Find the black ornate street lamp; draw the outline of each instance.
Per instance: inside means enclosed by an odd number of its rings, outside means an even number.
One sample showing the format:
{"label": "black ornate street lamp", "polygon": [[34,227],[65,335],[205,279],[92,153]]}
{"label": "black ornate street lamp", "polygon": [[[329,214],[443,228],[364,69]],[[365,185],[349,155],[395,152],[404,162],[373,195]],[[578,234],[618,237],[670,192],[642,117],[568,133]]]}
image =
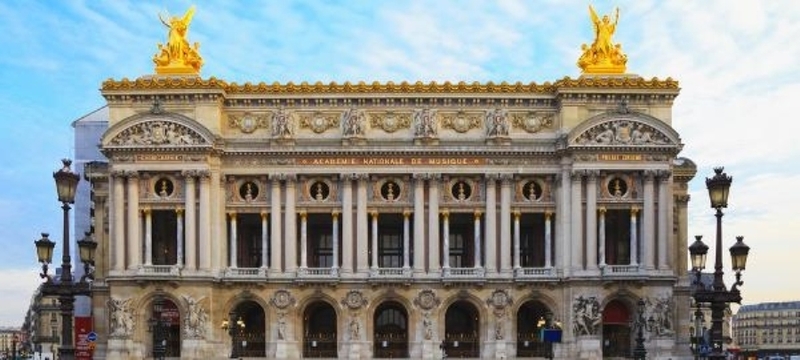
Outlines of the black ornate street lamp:
{"label": "black ornate street lamp", "polygon": [[164,299],[160,296],[156,296],[153,305],[152,316],[148,322],[148,329],[153,335],[153,348],[152,352],[154,360],[161,360],[165,359],[166,353],[166,342],[167,324],[162,317]]}
{"label": "black ornate street lamp", "polygon": [[640,298],[637,303],[638,308],[637,313],[637,320],[636,318],[635,323],[637,330],[637,334],[635,340],[636,345],[633,351],[634,359],[639,360],[645,360],[646,358],[647,352],[644,346],[644,340],[645,342],[643,330],[646,325],[644,315],[645,308],[645,304],[644,299]]}
{"label": "black ornate street lamp", "polygon": [[715,266],[713,285],[709,290],[701,282],[701,273],[704,268],[708,246],[702,242],[701,236],[696,236],[696,240],[689,248],[691,256],[692,269],[695,273],[696,277],[693,296],[698,306],[703,303],[710,304],[712,325],[710,330],[711,348],[709,359],[716,360],[724,360],[722,327],[725,308],[731,303],[740,303],[742,299],[738,287],[742,285],[741,273],[745,268],[749,247],[743,243],[743,236],[737,236],[737,241],[730,249],[732,261],[732,268],[736,273],[736,281],[729,291],[726,287],[723,280],[722,241],[722,209],[727,207],[727,201],[732,178],[723,172],[723,167],[714,168],[715,173],[714,177],[706,179],[711,205],[716,211],[717,224],[716,231]]}
{"label": "black ornate street lamp", "polygon": [[231,338],[231,346],[232,346],[230,358],[236,358],[240,357],[240,346],[241,342],[238,341],[238,337],[243,333],[246,325],[242,318],[237,316],[235,312],[231,311],[228,315],[228,319],[223,320],[221,327],[223,330],[227,331]]}
{"label": "black ornate street lamp", "polygon": [[[46,280],[42,287],[42,294],[46,296],[56,296],[59,300],[62,319],[61,342],[59,349],[59,360],[73,360],[75,354],[72,332],[75,295],[89,296],[91,292],[91,284],[89,280],[93,280],[93,273],[89,271],[78,281],[73,280],[70,252],[69,229],[69,216],[70,204],[74,203],[79,176],[70,170],[71,160],[62,159],[63,168],[53,174],[56,183],[58,199],[62,204],[63,214],[63,242],[61,272],[59,279],[52,278],[48,273],[48,266],[51,262],[55,243],[49,239],[47,233],[42,233],[42,238],[35,242],[38,260],[42,265],[43,272],[39,275]],[[87,270],[92,270],[89,266],[94,264],[94,254],[97,244],[90,237],[78,242],[80,258]]]}

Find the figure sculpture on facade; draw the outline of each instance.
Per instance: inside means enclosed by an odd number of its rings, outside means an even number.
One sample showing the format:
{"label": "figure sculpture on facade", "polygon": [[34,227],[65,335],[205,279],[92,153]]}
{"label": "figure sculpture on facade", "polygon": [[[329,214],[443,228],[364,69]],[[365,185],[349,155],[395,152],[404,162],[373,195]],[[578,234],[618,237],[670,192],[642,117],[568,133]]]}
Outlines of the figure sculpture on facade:
{"label": "figure sculpture on facade", "polygon": [[416,112],[414,116],[415,118],[415,129],[416,127],[415,135],[418,137],[432,137],[436,136],[435,120],[435,116],[433,112],[429,109],[423,109]]}
{"label": "figure sculpture on facade", "polygon": [[363,125],[365,121],[365,117],[364,114],[356,109],[351,109],[343,113],[343,133],[345,136],[352,137],[363,136],[364,132]]}
{"label": "figure sculpture on facade", "polygon": [[423,315],[423,319],[424,337],[425,340],[431,340],[433,337],[433,333],[432,322],[430,318],[430,313],[426,311]]}
{"label": "figure sculpture on facade", "polygon": [[273,137],[280,138],[290,138],[293,134],[293,130],[291,122],[290,115],[286,113],[284,109],[279,109],[274,116],[272,132]]}
{"label": "figure sculpture on facade", "polygon": [[164,25],[168,28],[168,39],[166,45],[158,44],[158,51],[153,60],[156,65],[156,72],[160,74],[179,73],[191,73],[198,74],[203,63],[202,57],[199,54],[199,43],[195,42],[192,47],[187,40],[188,28],[194,14],[194,5],[187,10],[183,17],[171,16],[167,21],[159,13],[159,18]]}
{"label": "figure sculpture on facade", "polygon": [[350,334],[350,339],[353,340],[358,340],[360,337],[360,325],[356,316],[352,317],[349,324]]}
{"label": "figure sculpture on facade", "polygon": [[574,315],[574,324],[573,328],[576,335],[593,335],[597,333],[597,329],[602,319],[599,304],[596,297],[587,297],[579,296],[575,301],[573,305]]}
{"label": "figure sculpture on facade", "polygon": [[493,137],[502,136],[508,136],[508,132],[507,115],[505,110],[501,109],[497,109],[488,112],[486,120],[487,128],[487,136]]}
{"label": "figure sculpture on facade", "polygon": [[594,41],[590,46],[585,44],[581,45],[582,53],[578,60],[578,65],[582,70],[583,73],[624,73],[627,60],[627,56],[623,52],[620,44],[615,44],[612,39],[617,27],[619,16],[619,8],[616,9],[613,22],[608,15],[604,15],[600,18],[594,9],[590,4],[589,11],[595,37]]}
{"label": "figure sculpture on facade", "polygon": [[111,298],[108,302],[111,320],[111,336],[128,336],[132,334],[134,325],[133,313],[130,304],[131,300],[130,298],[122,300],[120,299]]}
{"label": "figure sculpture on facade", "polygon": [[281,313],[278,314],[278,323],[277,327],[278,331],[278,340],[285,340],[286,336],[285,334],[286,332],[286,325],[285,314],[281,312]]}
{"label": "figure sculpture on facade", "polygon": [[187,295],[182,296],[186,300],[188,309],[187,314],[184,320],[184,331],[188,338],[204,338],[205,334],[205,329],[208,315],[199,303],[201,301]]}

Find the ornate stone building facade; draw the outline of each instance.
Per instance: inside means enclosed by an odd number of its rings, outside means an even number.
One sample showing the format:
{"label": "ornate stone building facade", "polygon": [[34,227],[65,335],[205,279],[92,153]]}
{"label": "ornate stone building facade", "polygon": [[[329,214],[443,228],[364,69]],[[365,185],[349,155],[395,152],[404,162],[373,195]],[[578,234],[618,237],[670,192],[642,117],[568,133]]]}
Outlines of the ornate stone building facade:
{"label": "ornate stone building facade", "polygon": [[[563,326],[563,342],[553,346],[557,359],[627,357],[632,349],[637,299],[646,299],[646,317],[655,319],[646,331],[649,358],[679,358],[688,351],[689,304],[687,275],[687,184],[696,171],[693,162],[677,157],[683,145],[672,124],[671,106],[680,89],[675,81],[623,75],[568,78],[545,84],[235,84],[212,78],[162,76],[106,81],[101,88],[109,109],[109,127],[101,140],[108,167],[93,163],[86,171],[93,184],[95,223],[109,223],[94,234],[100,245],[93,309],[100,335],[97,352],[111,359],[139,359],[151,356],[156,332],[148,324],[157,316],[164,325],[167,355],[190,359],[224,358],[233,351],[242,356],[260,358],[334,357],[344,358],[401,357],[435,359],[441,346],[449,357],[513,358],[545,356],[537,322],[550,312]],[[219,327],[225,320],[240,318],[246,326],[231,333]]]}
{"label": "ornate stone building facade", "polygon": [[763,303],[741,306],[733,317],[732,324],[734,339],[744,357],[749,359],[761,358],[769,355],[779,355],[787,358],[792,355],[800,355],[800,301],[792,301],[788,302],[779,302]]}

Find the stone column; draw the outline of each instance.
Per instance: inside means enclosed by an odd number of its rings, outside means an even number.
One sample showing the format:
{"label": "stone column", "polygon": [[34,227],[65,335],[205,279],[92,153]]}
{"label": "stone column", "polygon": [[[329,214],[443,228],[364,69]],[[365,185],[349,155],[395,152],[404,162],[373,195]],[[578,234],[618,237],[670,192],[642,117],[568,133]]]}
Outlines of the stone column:
{"label": "stone column", "polygon": [[606,238],[605,217],[606,211],[607,211],[605,207],[601,207],[598,209],[599,215],[599,227],[598,231],[599,235],[599,251],[598,249],[599,257],[599,266],[602,268],[606,266],[606,252],[605,248],[606,244]]}
{"label": "stone column", "polygon": [[670,171],[659,171],[658,176],[659,180],[658,197],[658,270],[669,270],[668,257],[668,249],[669,237],[669,229],[671,229],[671,225],[668,221],[668,215],[670,211],[668,200],[669,198]]}
{"label": "stone column", "polygon": [[238,239],[237,232],[237,213],[232,211],[228,212],[229,222],[229,245],[230,243],[229,252],[229,265],[232,269],[238,267],[237,258]]}
{"label": "stone column", "polygon": [[142,250],[140,234],[140,229],[141,225],[139,207],[139,174],[133,170],[126,173],[128,180],[127,198],[128,206],[127,216],[128,248],[128,269],[133,270],[137,269],[141,264],[141,256]]}
{"label": "stone column", "polygon": [[473,212],[474,216],[474,268],[481,268],[481,263],[482,255],[481,248],[482,250],[481,237],[481,218],[482,214],[481,210],[477,209]]}
{"label": "stone column", "polygon": [[548,210],[545,213],[545,266],[546,268],[550,268],[552,266],[551,262],[553,245],[552,230],[552,226],[551,221],[553,213],[552,211]]}
{"label": "stone column", "polygon": [[268,268],[268,246],[269,242],[268,223],[268,214],[265,210],[260,212],[261,226],[261,268]]}
{"label": "stone column", "polygon": [[441,211],[442,221],[443,240],[442,241],[442,266],[445,272],[450,268],[449,259],[449,210],[445,209]]}
{"label": "stone column", "polygon": [[424,233],[425,229],[425,224],[424,193],[424,183],[426,178],[426,174],[413,174],[414,182],[414,254],[413,272],[418,275],[425,273],[425,237]]}
{"label": "stone column", "polygon": [[630,265],[637,265],[637,259],[639,258],[638,239],[638,228],[637,221],[639,210],[636,206],[632,207],[630,212],[631,216],[630,241]]}
{"label": "stone column", "polygon": [[642,233],[643,247],[643,258],[641,261],[646,269],[650,270],[654,269],[655,242],[654,219],[655,214],[654,199],[654,171],[647,170],[644,174],[643,197],[644,197],[643,212],[643,229]]}
{"label": "stone column", "polygon": [[571,266],[574,271],[579,271],[583,270],[584,249],[583,245],[584,237],[582,224],[583,218],[581,211],[582,207],[582,172],[576,171],[572,173],[571,192],[571,235],[572,257]]}
{"label": "stone column", "polygon": [[371,224],[371,244],[372,250],[371,269],[376,272],[378,268],[378,255],[379,250],[378,245],[378,211],[373,209],[370,213],[372,221]]}
{"label": "stone column", "polygon": [[125,248],[126,244],[125,233],[125,197],[124,183],[125,179],[122,171],[113,171],[111,175],[111,179],[113,183],[113,194],[112,201],[113,207],[112,214],[113,218],[110,244],[112,244],[114,257],[113,268],[116,271],[123,271],[125,268]]}
{"label": "stone column", "polygon": [[356,271],[361,274],[369,274],[368,253],[368,231],[367,195],[367,188],[368,174],[358,174],[356,208],[356,226],[357,230],[356,237],[356,259],[357,267]]}
{"label": "stone column", "polygon": [[355,175],[351,174],[345,174],[341,176],[343,189],[342,196],[342,265],[341,269],[343,274],[348,274],[353,273],[354,240],[353,231],[353,195],[352,182]]}
{"label": "stone column", "polygon": [[270,271],[276,274],[282,272],[282,256],[281,201],[281,186],[280,182],[283,176],[282,174],[270,174],[269,176],[271,183],[271,192],[270,196],[271,202],[271,209],[270,213],[271,217],[271,249],[270,254],[271,258],[270,265]]}
{"label": "stone column", "polygon": [[296,224],[297,220],[296,207],[296,174],[287,175],[285,184],[286,194],[285,215],[284,219],[285,223],[284,231],[285,235],[284,247],[285,251],[284,255],[285,261],[285,271],[288,273],[295,273],[297,269],[297,228]]}
{"label": "stone column", "polygon": [[184,216],[183,218],[184,208],[176,208],[177,226],[176,235],[177,243],[176,245],[177,249],[177,253],[176,266],[182,267],[184,263]]}
{"label": "stone column", "polygon": [[300,236],[300,269],[307,269],[307,253],[308,249],[307,234],[307,210],[300,210],[299,213],[301,223],[300,228],[301,233]]}
{"label": "stone column", "polygon": [[193,271],[197,269],[197,235],[196,231],[197,227],[196,198],[196,184],[194,171],[182,171],[185,183],[185,238],[186,242],[185,261],[185,268],[189,271]]}
{"label": "stone column", "polygon": [[520,223],[521,213],[518,209],[513,212],[514,217],[513,224],[514,229],[513,240],[514,253],[513,256],[513,266],[515,271],[521,267],[520,264]]}
{"label": "stone column", "polygon": [[145,227],[145,235],[144,233],[145,241],[144,253],[145,255],[145,265],[148,266],[152,265],[153,246],[152,241],[152,213],[150,207],[142,208],[142,213],[144,217]]}
{"label": "stone column", "polygon": [[339,211],[334,210],[331,215],[332,215],[332,233],[333,247],[332,251],[333,263],[332,269],[339,269],[339,242],[340,244],[339,235]]}
{"label": "stone column", "polygon": [[682,276],[687,274],[689,266],[688,259],[685,251],[688,247],[688,230],[687,226],[688,222],[688,203],[690,199],[690,194],[679,194],[675,196],[678,218],[677,225],[679,227],[677,233],[677,240],[673,252],[676,254],[675,269],[678,275]]}
{"label": "stone column", "polygon": [[555,262],[556,267],[561,268],[564,276],[569,277],[572,271],[571,266],[572,249],[573,243],[572,238],[570,221],[571,217],[571,207],[570,184],[572,183],[570,166],[565,158],[562,162],[562,170],[558,180],[559,182],[559,201],[557,205],[556,225],[559,229],[556,232],[556,240],[554,243],[554,249],[556,253]]}
{"label": "stone column", "polygon": [[211,209],[210,192],[211,188],[210,179],[210,174],[207,170],[199,174],[200,180],[200,197],[198,230],[199,244],[199,269],[206,272],[211,271],[211,259],[212,255],[211,248]]}
{"label": "stone column", "polygon": [[497,272],[497,248],[498,244],[497,237],[497,209],[496,202],[497,198],[496,191],[496,186],[497,174],[485,174],[486,188],[486,198],[485,235],[484,239],[486,255],[485,258],[485,267],[487,274],[493,274]]}
{"label": "stone column", "polygon": [[429,273],[437,274],[440,273],[440,261],[439,254],[440,238],[439,234],[440,230],[439,219],[439,190],[441,174],[429,174],[429,188],[428,211],[429,218],[428,231],[428,269]]}
{"label": "stone column", "polygon": [[599,175],[597,171],[589,171],[587,176],[586,195],[586,238],[587,247],[586,251],[587,261],[587,269],[595,272],[598,268],[597,261],[598,256],[597,235],[597,176]]}
{"label": "stone column", "polygon": [[409,218],[411,213],[408,209],[403,211],[403,269],[410,269],[410,222]]}
{"label": "stone column", "polygon": [[511,242],[511,211],[510,207],[511,199],[511,190],[513,175],[509,174],[503,174],[501,177],[501,212],[500,217],[501,221],[500,226],[500,261],[501,273],[508,274],[512,273],[512,267],[511,262],[512,258],[511,249],[512,246]]}

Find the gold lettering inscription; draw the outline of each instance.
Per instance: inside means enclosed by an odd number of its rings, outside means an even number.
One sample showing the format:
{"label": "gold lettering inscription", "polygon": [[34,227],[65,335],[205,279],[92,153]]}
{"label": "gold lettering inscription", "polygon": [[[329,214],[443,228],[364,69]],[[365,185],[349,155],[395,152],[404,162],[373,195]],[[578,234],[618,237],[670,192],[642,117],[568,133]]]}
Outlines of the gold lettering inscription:
{"label": "gold lettering inscription", "polygon": [[485,160],[481,158],[441,157],[419,158],[421,157],[372,157],[364,158],[352,157],[332,158],[304,158],[298,159],[297,163],[304,165],[332,165],[336,166],[381,165],[399,166],[410,165],[414,166],[419,165],[441,166],[442,165],[480,165],[485,164]]}
{"label": "gold lettering inscription", "polygon": [[152,154],[150,155],[137,155],[136,161],[184,161],[184,155],[168,154]]}
{"label": "gold lettering inscription", "polygon": [[642,154],[599,154],[598,159],[602,161],[642,161],[643,159]]}

